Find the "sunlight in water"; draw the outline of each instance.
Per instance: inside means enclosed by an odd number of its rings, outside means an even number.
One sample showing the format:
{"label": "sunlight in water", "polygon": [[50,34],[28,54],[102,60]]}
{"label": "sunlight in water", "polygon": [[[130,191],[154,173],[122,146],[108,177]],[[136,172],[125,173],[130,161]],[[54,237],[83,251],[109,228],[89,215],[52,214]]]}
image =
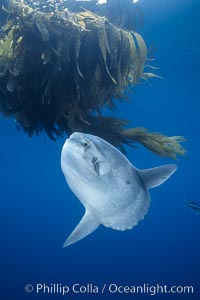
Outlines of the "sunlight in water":
{"label": "sunlight in water", "polygon": [[[107,3],[107,0],[99,0],[98,3],[98,4],[102,4]],[[136,3],[140,0],[133,0],[133,3]]]}
{"label": "sunlight in water", "polygon": [[98,3],[98,4],[102,4],[107,3],[107,0],[99,0]]}

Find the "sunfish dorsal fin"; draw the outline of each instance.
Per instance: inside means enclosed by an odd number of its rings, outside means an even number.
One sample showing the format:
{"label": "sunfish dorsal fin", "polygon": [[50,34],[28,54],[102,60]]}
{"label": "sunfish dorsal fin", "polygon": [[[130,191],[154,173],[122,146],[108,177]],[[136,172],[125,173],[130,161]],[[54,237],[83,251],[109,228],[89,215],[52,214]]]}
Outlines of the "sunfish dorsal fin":
{"label": "sunfish dorsal fin", "polygon": [[68,246],[84,238],[88,235],[92,233],[100,224],[95,215],[89,211],[87,209],[83,217],[80,222],[76,227],[69,237],[68,237],[63,246],[63,248]]}
{"label": "sunfish dorsal fin", "polygon": [[141,170],[139,170],[139,173],[142,180],[146,188],[148,189],[156,187],[160,185],[164,182],[176,171],[177,167],[175,164],[169,164],[163,166],[149,169]]}

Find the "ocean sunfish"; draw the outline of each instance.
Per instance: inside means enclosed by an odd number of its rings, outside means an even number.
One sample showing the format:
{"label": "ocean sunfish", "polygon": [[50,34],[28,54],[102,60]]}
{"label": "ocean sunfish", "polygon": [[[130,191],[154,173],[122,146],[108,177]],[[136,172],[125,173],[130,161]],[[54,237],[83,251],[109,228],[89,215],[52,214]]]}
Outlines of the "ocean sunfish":
{"label": "ocean sunfish", "polygon": [[168,179],[177,169],[176,165],[170,164],[150,169],[142,170],[135,168],[121,152],[103,139],[93,135],[75,132],[66,141],[62,149],[61,158],[61,167],[67,182],[70,188],[76,196],[85,207],[85,213],[80,222],[65,242],[63,247],[68,246],[84,238],[98,228],[101,224],[116,230],[122,230],[132,229],[147,214],[150,203],[150,197],[148,189],[156,187],[160,185]]}

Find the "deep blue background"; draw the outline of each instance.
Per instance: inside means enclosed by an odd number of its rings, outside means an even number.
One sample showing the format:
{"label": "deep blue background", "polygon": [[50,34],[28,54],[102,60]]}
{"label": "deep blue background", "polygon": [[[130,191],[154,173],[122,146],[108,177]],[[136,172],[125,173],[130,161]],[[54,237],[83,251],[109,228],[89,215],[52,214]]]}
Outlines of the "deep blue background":
{"label": "deep blue background", "polygon": [[[0,300],[19,299],[108,299],[107,295],[70,295],[63,297],[59,295],[44,295],[28,294],[23,290],[26,283],[57,283],[70,284],[75,282],[100,284],[114,282],[125,285],[143,284],[194,285],[195,295],[157,295],[155,299],[200,299],[200,216],[195,215],[188,207],[184,205],[184,201],[200,201],[199,180],[200,154],[199,156],[200,142],[199,136],[200,128],[199,118],[200,112],[200,28],[200,0],[140,0],[144,13],[144,26],[140,31],[149,45],[153,44],[156,49],[154,65],[161,67],[158,72],[165,80],[153,79],[136,87],[127,104],[119,104],[115,115],[130,119],[133,126],[143,126],[152,131],[157,131],[170,135],[184,135],[188,141],[185,143],[188,153],[186,158],[181,158],[177,161],[179,168],[175,175],[167,182],[158,188],[151,191],[152,201],[150,211],[143,221],[131,231],[119,232],[101,227],[89,237],[66,249],[62,249],[63,242],[80,220],[85,210],[68,188],[60,168],[60,154],[64,139],[59,139],[56,143],[51,141],[43,134],[38,137],[29,138],[21,131],[17,131],[13,120],[0,119],[0,214],[1,246],[0,265],[1,277],[0,281],[1,289]],[[161,158],[140,147],[135,149],[128,148],[128,157],[135,166],[142,169],[173,162],[166,158]],[[109,295],[109,299],[150,299],[150,295],[125,295]]]}

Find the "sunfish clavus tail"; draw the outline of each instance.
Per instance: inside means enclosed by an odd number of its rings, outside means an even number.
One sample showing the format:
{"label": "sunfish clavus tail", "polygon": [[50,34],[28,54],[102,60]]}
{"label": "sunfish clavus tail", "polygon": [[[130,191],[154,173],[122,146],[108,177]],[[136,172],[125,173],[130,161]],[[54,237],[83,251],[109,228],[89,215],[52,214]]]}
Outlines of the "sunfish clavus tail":
{"label": "sunfish clavus tail", "polygon": [[82,239],[93,232],[101,224],[107,227],[118,230],[124,230],[133,228],[139,221],[143,219],[148,210],[150,203],[150,196],[148,190],[160,185],[168,179],[177,169],[176,165],[170,164],[150,169],[140,170],[134,167],[120,151],[104,140],[96,136],[75,132],[66,141],[62,149],[61,158],[61,167],[67,182],[73,192],[85,207],[85,214],[80,222],[65,242],[63,247],[68,246]]}

